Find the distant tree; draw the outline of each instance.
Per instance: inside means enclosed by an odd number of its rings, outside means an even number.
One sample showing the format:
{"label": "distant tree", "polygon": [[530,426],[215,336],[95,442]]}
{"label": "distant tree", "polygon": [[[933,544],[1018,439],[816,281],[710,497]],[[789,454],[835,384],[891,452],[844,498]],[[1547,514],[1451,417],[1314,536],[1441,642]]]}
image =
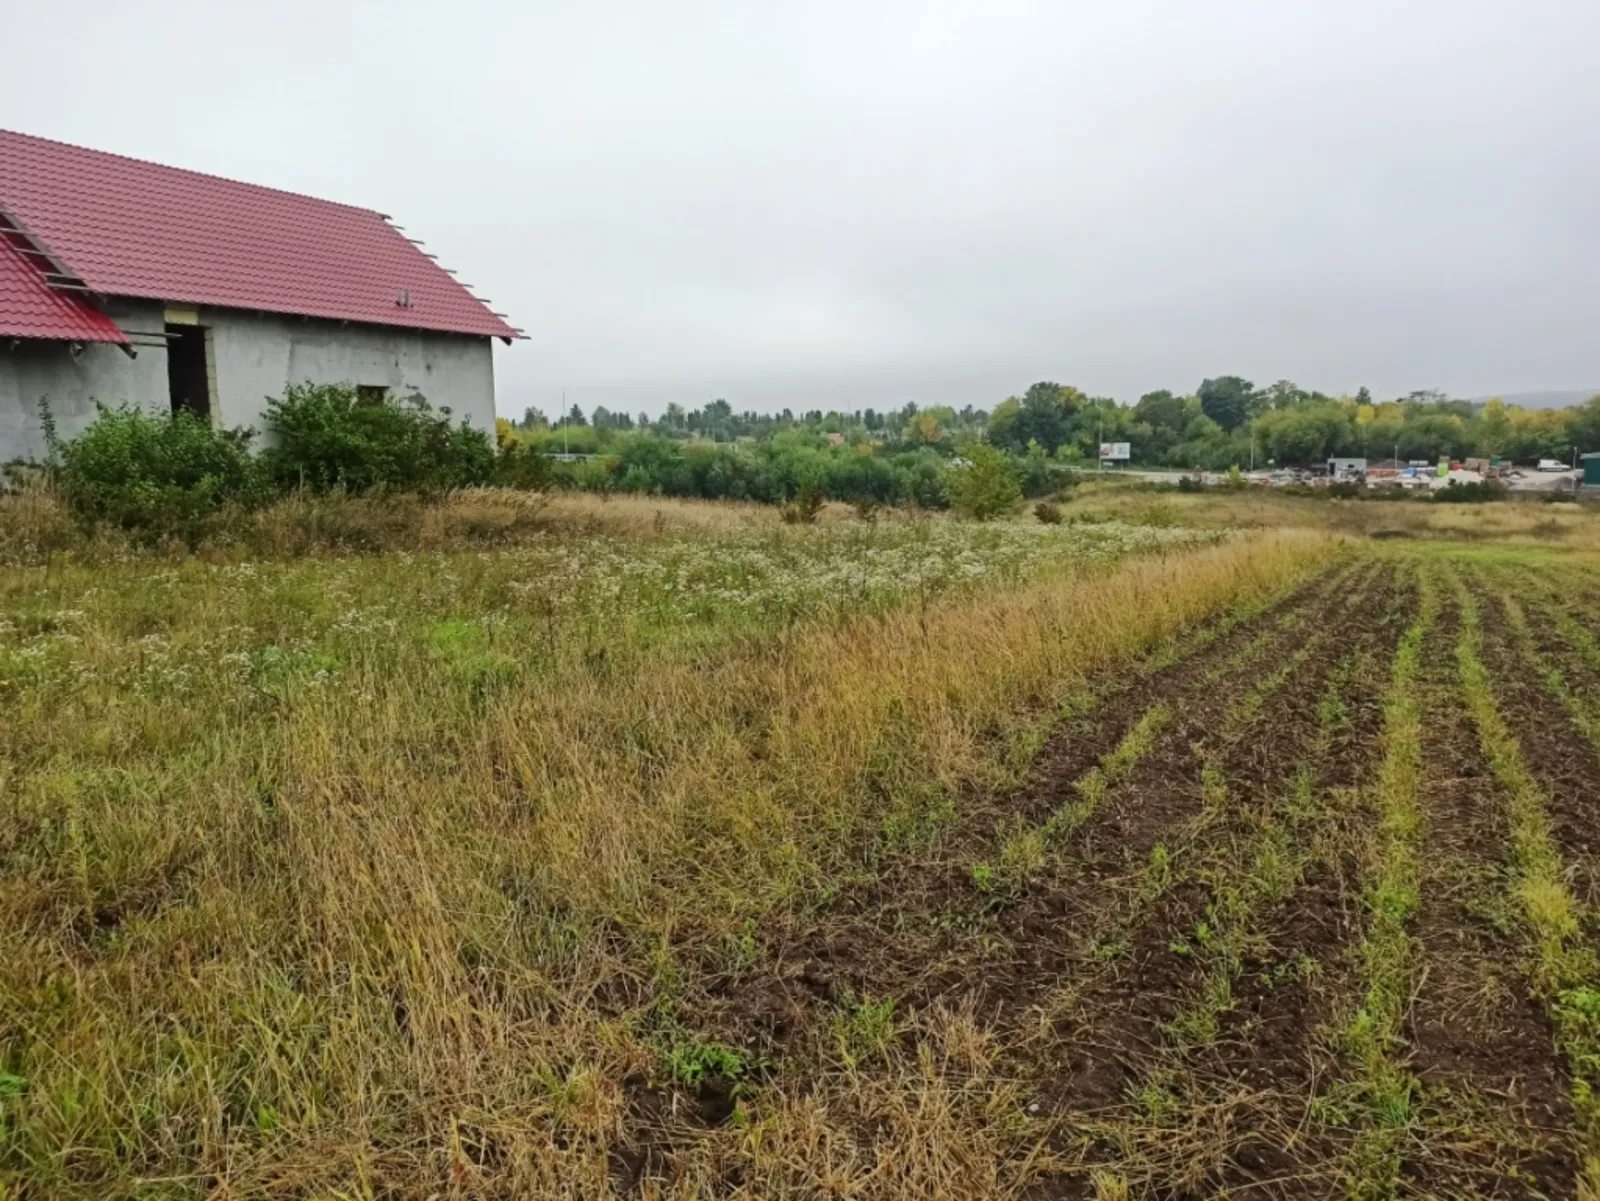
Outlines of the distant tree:
{"label": "distant tree", "polygon": [[1017,450],[1026,444],[1026,437],[1021,435],[1021,401],[1019,397],[1012,396],[996,405],[986,424],[987,437],[992,444],[1010,449]]}
{"label": "distant tree", "polygon": [[1033,384],[1022,397],[1019,435],[1025,445],[1028,440],[1036,441],[1047,451],[1052,453],[1061,445],[1070,439],[1072,431],[1071,417],[1083,404],[1083,395],[1076,388],[1066,387],[1054,382],[1041,382]]}
{"label": "distant tree", "polygon": [[1280,379],[1266,389],[1263,397],[1268,409],[1275,410],[1285,409],[1309,399],[1309,394],[1291,381]]}
{"label": "distant tree", "polygon": [[579,405],[574,404],[564,420],[566,424],[574,426],[587,426],[588,422],[582,409]]}
{"label": "distant tree", "polygon": [[1372,405],[1372,398],[1369,389],[1365,386],[1361,386],[1356,395],[1356,400],[1359,405]]}
{"label": "distant tree", "polygon": [[1309,465],[1354,448],[1356,441],[1353,425],[1354,410],[1333,401],[1317,404],[1304,404],[1271,411],[1257,420],[1253,428],[1271,457],[1281,464]]}
{"label": "distant tree", "polygon": [[1600,450],[1600,395],[1596,395],[1583,404],[1571,410],[1567,425],[1569,439],[1581,454]]}
{"label": "distant tree", "polygon": [[1238,376],[1225,376],[1203,381],[1196,393],[1203,412],[1225,431],[1230,432],[1242,426],[1249,418],[1254,398],[1254,384]]}
{"label": "distant tree", "polygon": [[1074,419],[1085,404],[1085,397],[1078,389],[1047,381],[1033,384],[1022,397],[1012,397],[998,405],[988,419],[987,430],[989,442],[1020,454],[1030,441],[1037,441],[1049,454],[1073,439]]}
{"label": "distant tree", "polygon": [[1501,454],[1505,449],[1511,434],[1511,420],[1503,400],[1499,398],[1492,398],[1484,404],[1479,420],[1478,445],[1483,454],[1493,456]]}
{"label": "distant tree", "polygon": [[1007,455],[998,448],[982,443],[969,446],[963,453],[964,462],[953,467],[950,474],[949,490],[953,503],[960,512],[976,520],[985,521],[1009,512],[1022,500],[1022,493],[1016,474]]}
{"label": "distant tree", "polygon": [[1186,419],[1184,400],[1168,390],[1159,390],[1143,394],[1133,409],[1136,420],[1147,423],[1153,427],[1169,429],[1181,433]]}
{"label": "distant tree", "polygon": [[933,412],[925,412],[914,417],[904,430],[903,435],[907,441],[922,445],[933,445],[941,442],[942,434],[939,418]]}
{"label": "distant tree", "polygon": [[536,407],[529,406],[525,408],[520,424],[523,429],[531,430],[548,426],[548,421],[542,410]]}

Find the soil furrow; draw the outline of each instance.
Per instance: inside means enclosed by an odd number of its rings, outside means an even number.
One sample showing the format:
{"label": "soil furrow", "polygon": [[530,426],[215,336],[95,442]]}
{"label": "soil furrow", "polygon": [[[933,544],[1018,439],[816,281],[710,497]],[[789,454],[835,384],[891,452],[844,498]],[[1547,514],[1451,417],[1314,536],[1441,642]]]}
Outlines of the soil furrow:
{"label": "soil furrow", "polygon": [[[1133,1110],[1108,1135],[1118,1179],[1147,1181],[1153,1196],[1305,1196],[1319,1172],[1325,1184],[1332,1178],[1331,1159],[1330,1148],[1313,1149],[1307,1130],[1308,1101],[1332,1057],[1315,1053],[1315,1035],[1349,977],[1340,953],[1361,924],[1351,885],[1355,874],[1347,790],[1371,759],[1381,715],[1378,662],[1391,650],[1405,624],[1401,590],[1391,581],[1374,609],[1380,616],[1361,627],[1323,690],[1301,689],[1313,711],[1274,712],[1275,725],[1286,722],[1311,742],[1299,760],[1299,780],[1277,782],[1278,799],[1265,814],[1285,833],[1286,845],[1273,847],[1268,858],[1222,865],[1212,895],[1224,898],[1239,870],[1294,872],[1286,897],[1262,911],[1236,939],[1238,959],[1189,987],[1199,1018],[1180,1018],[1166,1031],[1164,1054],[1146,1068]],[[1271,774],[1255,765],[1237,774],[1270,787]],[[1133,1008],[1147,1007],[1142,979]],[[1299,867],[1275,866],[1280,858],[1299,857]],[[1197,1020],[1198,1042],[1184,1044]]]}
{"label": "soil furrow", "polygon": [[1506,724],[1521,746],[1530,772],[1547,794],[1547,813],[1555,840],[1574,875],[1573,889],[1588,908],[1600,903],[1600,751],[1572,725],[1559,700],[1551,695],[1520,648],[1500,600],[1480,585],[1473,588],[1482,615],[1483,633],[1482,659],[1493,680],[1495,696]]}
{"label": "soil furrow", "polygon": [[[921,1004],[942,997],[971,979],[990,981],[1048,970],[1028,957],[1040,934],[1028,924],[1031,912],[1049,913],[1048,898],[1035,902],[1031,885],[1019,905],[1006,895],[985,895],[972,878],[981,856],[1000,857],[995,842],[1005,836],[1002,827],[945,842],[934,856],[887,873],[882,884],[842,897],[818,917],[785,927],[773,922],[765,968],[725,982],[729,1012],[752,1013],[781,1036],[819,1003],[830,1006],[861,997],[893,996],[907,1004]],[[1216,685],[1203,695],[1204,684],[1225,663],[1242,672],[1263,651],[1257,640],[1306,623],[1328,594],[1343,591],[1352,583],[1352,569],[1334,569],[1242,625],[1192,659],[1163,669],[1149,684],[1157,695],[1176,681],[1197,693],[1195,713],[1209,713],[1226,699],[1226,689]],[[1048,747],[1032,783],[1014,802],[1013,813],[1043,817],[1149,712],[1148,689],[1143,685],[1125,692],[1095,716],[1093,738],[1066,733]],[[1197,722],[1183,728],[1182,752],[1203,727]],[[1058,917],[1050,916],[1043,937],[1055,943]],[[1030,824],[1020,816],[1005,829],[1028,830]],[[1112,830],[1113,817],[1096,827]]]}
{"label": "soil furrow", "polygon": [[[1213,798],[1222,816],[1182,881],[1164,891],[1127,932],[1125,948],[1105,965],[1086,963],[1052,1035],[1069,1052],[1043,1093],[1054,1106],[1084,1115],[1125,1103],[1133,1084],[1163,1048],[1166,1026],[1177,1014],[1206,966],[1206,957],[1186,948],[1190,939],[1204,939],[1208,910],[1222,884],[1252,862],[1268,823],[1281,806],[1318,735],[1318,698],[1339,664],[1382,635],[1378,627],[1360,625],[1363,597],[1359,594],[1304,647],[1309,665],[1294,679],[1294,687],[1271,698],[1269,723],[1253,722],[1214,752],[1211,788],[1226,780],[1232,794]],[[1193,801],[1207,790],[1207,782],[1163,766],[1152,769],[1167,788]]]}
{"label": "soil furrow", "polygon": [[1497,1198],[1572,1196],[1576,1177],[1575,1148],[1558,1132],[1570,1129],[1572,1117],[1565,1078],[1543,1008],[1529,991],[1504,903],[1503,862],[1509,831],[1473,728],[1457,693],[1453,665],[1460,624],[1460,608],[1451,604],[1442,613],[1425,646],[1422,683],[1425,696],[1424,761],[1433,766],[1420,795],[1427,854],[1415,933],[1422,960],[1421,985],[1409,1014],[1407,1032],[1412,1049],[1411,1068],[1423,1090],[1420,1108],[1421,1137],[1415,1139],[1402,1164],[1402,1179],[1408,1194]]}
{"label": "soil furrow", "polygon": [[[711,978],[685,1023],[701,1034],[766,1061],[812,1058],[821,1029],[858,1005],[888,1000],[909,1014],[936,1003],[993,1021],[1017,988],[1033,992],[1035,981],[1053,981],[1065,958],[1054,952],[1055,967],[1037,972],[1030,937],[1021,937],[997,897],[984,896],[973,881],[973,846],[993,850],[995,840],[1051,812],[1070,785],[1106,759],[1149,710],[1149,694],[1197,698],[1198,711],[1219,718],[1234,687],[1260,656],[1302,627],[1310,627],[1331,598],[1350,607],[1376,574],[1371,565],[1340,562],[1216,638],[1204,639],[1197,652],[1134,679],[1108,682],[1105,700],[1050,738],[1026,789],[1005,799],[972,805],[933,849],[886,864],[874,884],[849,890],[817,916],[767,922],[751,966]],[[664,1107],[711,1124],[733,1107],[729,1096],[691,1092],[674,1100],[673,1090],[646,1089],[641,1081],[633,1094],[634,1126],[648,1126]],[[645,1143],[663,1155],[671,1139],[654,1135]],[[1045,936],[1059,947],[1059,930]]]}

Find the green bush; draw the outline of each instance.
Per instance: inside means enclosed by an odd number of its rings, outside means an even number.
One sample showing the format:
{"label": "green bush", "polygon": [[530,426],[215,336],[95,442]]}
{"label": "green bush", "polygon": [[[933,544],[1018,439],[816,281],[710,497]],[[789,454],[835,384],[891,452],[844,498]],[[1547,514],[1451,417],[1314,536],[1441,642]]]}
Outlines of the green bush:
{"label": "green bush", "polygon": [[965,464],[952,468],[950,475],[950,494],[955,507],[966,516],[982,521],[1003,515],[1015,508],[1023,497],[1016,475],[1005,453],[988,444],[977,444],[967,449]]}
{"label": "green bush", "polygon": [[428,492],[489,482],[495,469],[495,451],[489,435],[463,422],[452,426],[448,407],[435,411],[420,397],[400,401],[362,402],[353,386],[307,384],[288,387],[283,397],[269,401],[265,423],[277,442],[263,454],[269,476],[280,486],[360,492],[381,486]]}
{"label": "green bush", "polygon": [[537,446],[513,439],[500,446],[495,463],[493,477],[497,484],[526,490],[543,491],[551,485],[553,478],[553,465],[549,457]]}
{"label": "green bush", "polygon": [[780,515],[784,523],[806,525],[815,524],[824,504],[824,498],[819,491],[808,488],[802,488],[791,501],[781,507]]}
{"label": "green bush", "polygon": [[207,519],[226,503],[257,504],[271,495],[258,460],[248,451],[252,431],[219,429],[190,413],[158,414],[124,406],[113,409],[101,407],[95,421],[75,439],[57,448],[61,485],[74,511],[89,523],[106,522],[156,538],[174,535],[194,541]]}
{"label": "green bush", "polygon": [[1433,498],[1436,503],[1450,503],[1473,504],[1493,502],[1503,500],[1508,491],[1505,485],[1495,481],[1482,481],[1449,485],[1433,492]]}
{"label": "green bush", "polygon": [[1048,496],[1070,489],[1075,483],[1075,472],[1071,467],[1058,461],[1045,458],[1037,454],[1027,454],[1016,460],[1018,482],[1024,497],[1033,498]]}

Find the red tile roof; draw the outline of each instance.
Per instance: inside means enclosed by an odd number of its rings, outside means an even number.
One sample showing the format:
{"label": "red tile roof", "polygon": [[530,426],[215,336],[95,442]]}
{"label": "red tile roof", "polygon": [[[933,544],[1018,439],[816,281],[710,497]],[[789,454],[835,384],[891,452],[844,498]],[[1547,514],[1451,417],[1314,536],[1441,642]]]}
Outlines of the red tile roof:
{"label": "red tile roof", "polygon": [[508,338],[520,336],[377,212],[0,130],[0,208],[9,211],[39,244],[98,293]]}
{"label": "red tile roof", "polygon": [[14,337],[126,344],[127,340],[120,329],[105,315],[91,306],[77,293],[54,290],[44,276],[4,235],[0,235],[0,338]]}

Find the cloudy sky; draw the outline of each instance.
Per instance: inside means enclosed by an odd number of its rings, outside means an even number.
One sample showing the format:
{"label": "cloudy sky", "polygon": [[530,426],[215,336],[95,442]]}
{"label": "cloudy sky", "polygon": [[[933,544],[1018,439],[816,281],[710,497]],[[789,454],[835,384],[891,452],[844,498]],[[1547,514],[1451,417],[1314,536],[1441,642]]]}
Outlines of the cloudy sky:
{"label": "cloudy sky", "polygon": [[1594,0],[1310,0],[1014,3],[539,0],[534,3],[168,3],[141,7],[82,0],[71,7],[21,5],[6,15],[7,66],[0,74],[0,126],[388,211],[532,336],[497,355],[502,412],[569,401],[638,410],[726,397],[738,408],[990,404],[1042,377],[1125,398],[1223,373],[1384,395],[1433,386],[1461,395],[1600,386],[1600,11]]}

